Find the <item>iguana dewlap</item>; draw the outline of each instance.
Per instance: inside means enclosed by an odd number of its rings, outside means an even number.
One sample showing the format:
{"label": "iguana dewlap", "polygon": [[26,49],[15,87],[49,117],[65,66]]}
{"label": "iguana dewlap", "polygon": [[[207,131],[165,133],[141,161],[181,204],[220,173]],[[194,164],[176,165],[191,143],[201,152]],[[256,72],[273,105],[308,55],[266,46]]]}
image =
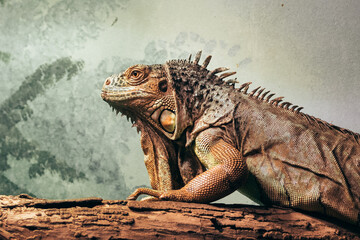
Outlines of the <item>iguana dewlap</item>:
{"label": "iguana dewlap", "polygon": [[109,77],[103,85],[102,97],[115,110],[129,116],[141,133],[141,144],[145,157],[145,162],[153,189],[139,188],[128,199],[135,199],[142,193],[166,200],[197,202],[210,202],[221,198],[238,189],[253,200],[267,204],[273,204],[317,212],[359,225],[360,193],[360,135],[325,122],[300,112],[301,108],[275,97],[268,91],[258,88],[248,93],[249,83],[245,83],[238,88],[234,87],[236,80],[222,80],[235,72],[220,73],[229,69],[221,67],[211,71],[206,69],[211,57],[207,57],[202,65],[198,64],[202,52],[198,52],[194,60],[173,60],[161,65],[136,65],[129,68],[123,73]]}

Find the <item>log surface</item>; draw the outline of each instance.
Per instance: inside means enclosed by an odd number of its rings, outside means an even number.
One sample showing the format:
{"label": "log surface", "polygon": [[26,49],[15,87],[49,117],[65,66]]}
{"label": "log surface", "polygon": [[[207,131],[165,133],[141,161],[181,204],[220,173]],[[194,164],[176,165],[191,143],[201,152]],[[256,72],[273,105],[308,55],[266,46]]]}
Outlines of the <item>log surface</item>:
{"label": "log surface", "polygon": [[145,239],[272,239],[360,239],[359,234],[355,228],[348,228],[289,209],[274,207],[266,207],[243,205],[205,204],[188,203],[164,201],[146,201],[104,200],[100,198],[94,198],[67,200],[49,200],[33,198],[27,195],[11,196],[0,196],[0,239]]}

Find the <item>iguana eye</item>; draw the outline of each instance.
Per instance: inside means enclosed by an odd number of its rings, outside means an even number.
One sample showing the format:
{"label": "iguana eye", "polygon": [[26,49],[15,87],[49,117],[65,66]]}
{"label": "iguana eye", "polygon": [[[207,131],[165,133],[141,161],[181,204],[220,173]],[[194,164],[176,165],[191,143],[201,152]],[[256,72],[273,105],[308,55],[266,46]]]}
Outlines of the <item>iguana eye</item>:
{"label": "iguana eye", "polygon": [[137,78],[138,80],[141,76],[142,75],[140,71],[136,70],[134,70],[130,73],[130,77],[136,80]]}

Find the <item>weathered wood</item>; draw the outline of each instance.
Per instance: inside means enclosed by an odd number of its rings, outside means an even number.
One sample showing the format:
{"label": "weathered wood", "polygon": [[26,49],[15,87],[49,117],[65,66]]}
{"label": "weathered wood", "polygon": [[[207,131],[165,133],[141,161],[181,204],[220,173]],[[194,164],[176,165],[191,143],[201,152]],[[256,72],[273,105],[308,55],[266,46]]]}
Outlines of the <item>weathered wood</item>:
{"label": "weathered wood", "polygon": [[293,210],[275,207],[263,207],[244,205],[205,204],[158,201],[144,201],[104,200],[97,198],[66,200],[49,200],[32,198],[26,194],[17,196],[0,196],[0,239],[145,239],[152,239],[156,238],[169,239],[360,239],[356,230],[349,230],[324,220],[318,219]]}

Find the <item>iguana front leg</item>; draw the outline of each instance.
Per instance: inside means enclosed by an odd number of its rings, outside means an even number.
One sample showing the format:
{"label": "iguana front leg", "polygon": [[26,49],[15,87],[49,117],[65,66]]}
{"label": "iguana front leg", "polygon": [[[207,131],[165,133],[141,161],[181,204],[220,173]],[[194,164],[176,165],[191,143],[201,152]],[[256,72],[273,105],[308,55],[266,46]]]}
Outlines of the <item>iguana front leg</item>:
{"label": "iguana front leg", "polygon": [[247,174],[247,169],[246,164],[242,157],[240,151],[233,146],[222,139],[221,136],[222,131],[217,129],[209,129],[204,131],[196,138],[194,148],[195,152],[199,159],[208,170],[197,176],[182,188],[178,190],[171,190],[164,192],[148,189],[139,189],[130,196],[130,199],[136,199],[137,196],[141,194],[146,194],[157,197],[164,200],[195,202],[209,202],[217,200],[229,194],[237,189],[245,181]]}

